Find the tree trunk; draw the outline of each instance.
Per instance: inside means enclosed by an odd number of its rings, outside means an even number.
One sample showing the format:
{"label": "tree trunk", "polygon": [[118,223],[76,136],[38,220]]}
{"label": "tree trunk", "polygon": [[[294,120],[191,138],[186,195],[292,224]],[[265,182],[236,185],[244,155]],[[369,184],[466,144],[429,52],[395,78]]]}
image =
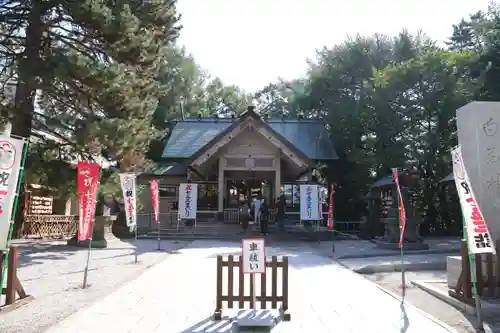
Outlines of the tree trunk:
{"label": "tree trunk", "polygon": [[[18,137],[29,138],[31,133],[35,99],[37,90],[37,78],[39,77],[40,63],[40,52],[42,42],[43,24],[42,20],[43,14],[43,5],[38,1],[32,1],[32,8],[28,20],[28,25],[26,29],[26,46],[19,62],[18,71],[18,79],[15,97],[15,103],[14,116],[12,120],[12,127],[11,134]],[[14,237],[20,237],[22,230],[24,205],[20,205],[15,218]],[[18,194],[20,203],[24,203],[24,191]]]}

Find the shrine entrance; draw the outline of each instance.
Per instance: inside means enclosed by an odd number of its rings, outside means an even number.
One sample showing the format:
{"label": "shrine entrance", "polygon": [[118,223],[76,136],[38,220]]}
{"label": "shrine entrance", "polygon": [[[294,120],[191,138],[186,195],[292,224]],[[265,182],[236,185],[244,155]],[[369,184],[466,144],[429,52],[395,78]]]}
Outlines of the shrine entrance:
{"label": "shrine entrance", "polygon": [[[228,175],[225,178],[225,191],[224,195],[226,199],[224,204],[224,208],[237,208],[244,204],[252,204],[258,196],[260,197],[271,206],[273,206],[275,200],[275,196],[274,192],[275,186],[274,182],[270,179],[265,178],[274,178],[273,172],[237,172],[247,174],[249,175],[238,175],[233,172],[227,171]],[[269,173],[269,175],[265,175],[264,173]],[[257,177],[258,174],[261,177]]]}

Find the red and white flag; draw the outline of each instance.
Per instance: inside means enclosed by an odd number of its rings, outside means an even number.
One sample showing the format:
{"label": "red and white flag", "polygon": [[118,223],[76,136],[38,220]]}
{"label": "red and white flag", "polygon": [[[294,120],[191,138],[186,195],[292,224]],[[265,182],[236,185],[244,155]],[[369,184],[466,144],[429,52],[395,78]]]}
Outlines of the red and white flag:
{"label": "red and white flag", "polygon": [[159,222],[159,191],[158,182],[155,178],[154,180],[151,180],[150,187],[151,200],[154,212],[154,220],[157,225]]}
{"label": "red and white flag", "polygon": [[137,222],[137,210],[136,203],[137,199],[136,192],[136,178],[135,174],[129,173],[123,173],[119,175],[120,177],[120,181],[123,194],[125,211],[126,215],[126,222],[128,227],[134,227]]}
{"label": "red and white flag", "polygon": [[460,201],[462,213],[464,221],[464,235],[466,233],[469,253],[474,254],[489,253],[496,254],[495,248],[490,235],[488,228],[474,194],[461,153],[460,145],[452,150],[453,171],[454,179]]}
{"label": "red and white flag", "polygon": [[402,194],[400,189],[398,173],[396,168],[393,168],[392,170],[394,181],[395,182],[398,194],[399,202],[399,211],[400,229],[400,233],[399,248],[403,247],[404,238],[404,234],[406,221],[406,217],[403,199]]}
{"label": "red and white flag", "polygon": [[98,188],[100,166],[96,163],[82,161],[78,161],[77,168],[77,186],[79,205],[79,218],[77,236],[77,240],[88,240],[92,238],[92,228],[96,205],[96,201]]}

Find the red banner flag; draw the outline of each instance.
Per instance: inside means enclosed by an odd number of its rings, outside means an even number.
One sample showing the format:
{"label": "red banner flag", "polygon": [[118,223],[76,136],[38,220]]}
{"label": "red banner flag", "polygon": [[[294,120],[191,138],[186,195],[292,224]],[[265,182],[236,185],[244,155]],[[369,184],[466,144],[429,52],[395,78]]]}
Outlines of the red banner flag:
{"label": "red banner flag", "polygon": [[83,161],[79,161],[77,167],[77,187],[79,203],[79,218],[77,236],[77,240],[89,240],[92,236],[92,225],[95,212],[99,178],[99,165],[95,163]]}
{"label": "red banner flag", "polygon": [[150,187],[151,201],[153,206],[154,212],[154,220],[157,225],[159,222],[159,191],[158,182],[155,178],[154,180],[151,180]]}
{"label": "red banner flag", "polygon": [[332,230],[334,229],[333,210],[333,204],[334,188],[332,184],[329,199],[328,213],[327,226],[328,230]]}
{"label": "red banner flag", "polygon": [[400,229],[400,233],[399,248],[403,248],[404,234],[406,219],[406,217],[403,199],[399,183],[398,173],[396,168],[393,168],[392,170],[394,181],[395,182],[398,194],[399,202],[399,211]]}

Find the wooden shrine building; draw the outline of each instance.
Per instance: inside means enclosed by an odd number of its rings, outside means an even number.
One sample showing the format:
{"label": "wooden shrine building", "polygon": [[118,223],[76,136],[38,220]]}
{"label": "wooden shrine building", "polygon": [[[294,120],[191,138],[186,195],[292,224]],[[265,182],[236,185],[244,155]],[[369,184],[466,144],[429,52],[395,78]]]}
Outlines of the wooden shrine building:
{"label": "wooden shrine building", "polygon": [[[299,183],[312,182],[312,172],[318,162],[338,159],[333,143],[323,122],[315,120],[297,119],[272,119],[262,118],[255,112],[253,107],[249,107],[239,118],[190,117],[175,122],[172,132],[162,154],[162,162],[155,171],[147,176],[159,179],[160,187],[160,209],[161,213],[176,212],[179,184],[189,182],[198,183],[198,198],[197,209],[199,213],[212,213],[222,220],[225,210],[233,209],[260,194],[267,202],[274,203],[280,195],[284,193],[288,211],[299,211]],[[151,204],[144,204],[143,212],[151,212]],[[144,201],[149,201],[149,194],[145,193]]]}

